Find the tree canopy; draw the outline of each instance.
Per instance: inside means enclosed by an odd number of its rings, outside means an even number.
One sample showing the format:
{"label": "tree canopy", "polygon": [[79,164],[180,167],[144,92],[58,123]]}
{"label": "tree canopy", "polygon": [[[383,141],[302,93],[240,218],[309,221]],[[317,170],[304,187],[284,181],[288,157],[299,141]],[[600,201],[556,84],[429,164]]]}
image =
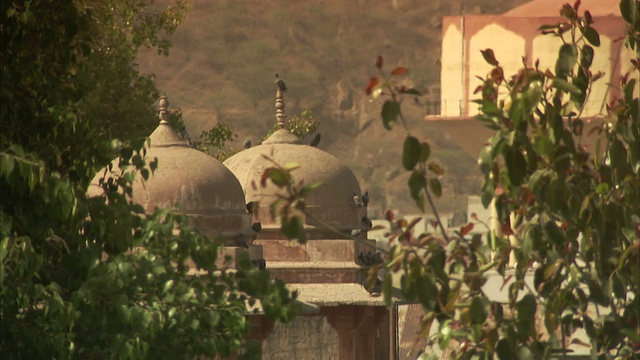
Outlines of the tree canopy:
{"label": "tree canopy", "polygon": [[[131,202],[132,180],[137,176],[148,178],[157,165],[156,159],[145,159],[145,138],[158,122],[152,106],[159,96],[152,77],[138,73],[134,58],[141,47],[155,47],[163,55],[170,49],[166,36],[174,31],[187,10],[183,0],[161,7],[145,0],[71,1],[35,0],[0,3],[0,66],[3,72],[0,86],[0,258],[2,266],[0,293],[0,357],[10,359],[55,358],[193,358],[200,355],[228,355],[244,346],[249,324],[245,316],[248,306],[260,301],[264,313],[271,319],[288,320],[295,309],[292,296],[281,282],[270,279],[268,273],[255,268],[247,257],[240,257],[236,270],[215,267],[219,245],[191,228],[186,217],[170,209],[159,209],[153,214],[145,214],[141,206]],[[89,198],[86,189],[98,170],[109,165],[115,156],[124,172],[101,182],[105,196]],[[197,269],[187,266],[192,260]]]}

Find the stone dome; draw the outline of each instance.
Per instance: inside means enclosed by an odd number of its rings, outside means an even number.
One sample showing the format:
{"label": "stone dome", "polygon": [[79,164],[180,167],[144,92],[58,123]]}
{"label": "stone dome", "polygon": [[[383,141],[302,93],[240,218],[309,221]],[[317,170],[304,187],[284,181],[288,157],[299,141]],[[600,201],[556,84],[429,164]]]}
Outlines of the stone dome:
{"label": "stone dome", "polygon": [[343,230],[360,228],[365,209],[356,207],[353,202],[353,194],[361,195],[360,187],[354,173],[335,157],[317,148],[301,143],[298,138],[285,129],[279,129],[260,145],[242,151],[226,160],[224,164],[231,170],[241,183],[247,201],[259,201],[262,209],[259,220],[268,227],[275,228],[279,224],[269,216],[269,205],[276,199],[278,194],[287,194],[268,181],[266,187],[260,187],[260,180],[266,168],[274,167],[274,162],[281,166],[293,163],[300,165],[291,172],[295,184],[302,182],[306,184],[321,182],[321,186],[311,192],[306,201],[306,212],[312,216],[305,217],[305,227],[310,228],[319,227],[321,222]]}
{"label": "stone dome", "polygon": [[[168,103],[164,97],[160,104],[162,121],[150,136],[146,156],[147,161],[157,158],[159,166],[144,184],[140,176],[136,178],[133,188],[133,200],[142,205],[147,213],[151,213],[157,208],[176,208],[193,221],[195,226],[206,234],[211,236],[250,233],[251,217],[247,212],[243,190],[235,176],[218,160],[190,146],[176,132],[163,117],[163,107],[166,115],[166,107]],[[100,195],[101,189],[97,184],[100,177],[104,174],[104,169],[96,175],[89,190],[89,196]],[[115,163],[113,172],[120,172]]]}

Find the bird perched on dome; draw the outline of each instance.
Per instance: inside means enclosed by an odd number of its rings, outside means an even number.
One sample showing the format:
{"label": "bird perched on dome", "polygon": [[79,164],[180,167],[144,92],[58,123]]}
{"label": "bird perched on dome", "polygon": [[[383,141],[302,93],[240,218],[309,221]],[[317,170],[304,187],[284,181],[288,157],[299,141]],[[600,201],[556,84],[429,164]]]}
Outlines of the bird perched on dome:
{"label": "bird perched on dome", "polygon": [[355,193],[353,193],[353,202],[356,207],[360,208],[362,207],[362,203],[359,196]]}
{"label": "bird perched on dome", "polygon": [[364,207],[368,207],[369,199],[369,195],[367,190],[362,196],[361,199],[364,206]]}
{"label": "bird perched on dome", "polygon": [[373,223],[372,223],[371,219],[369,219],[366,215],[362,217],[362,224],[366,226],[367,228],[371,228],[373,227]]}
{"label": "bird perched on dome", "polygon": [[251,201],[246,204],[246,209],[248,213],[253,215],[257,215],[259,207],[259,202],[257,201]]}
{"label": "bird perched on dome", "polygon": [[275,82],[280,90],[284,93],[285,91],[286,93],[288,89],[284,81],[279,77],[278,73],[275,74],[276,79]]}
{"label": "bird perched on dome", "polygon": [[310,143],[310,146],[315,147],[317,147],[319,145],[321,138],[321,133],[317,133],[314,137]]}

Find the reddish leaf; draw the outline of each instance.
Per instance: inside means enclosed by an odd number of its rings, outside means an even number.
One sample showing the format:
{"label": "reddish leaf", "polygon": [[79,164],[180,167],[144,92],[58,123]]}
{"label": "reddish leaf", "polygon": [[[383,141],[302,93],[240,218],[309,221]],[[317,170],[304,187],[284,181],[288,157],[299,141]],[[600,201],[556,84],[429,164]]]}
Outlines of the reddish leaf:
{"label": "reddish leaf", "polygon": [[445,171],[444,170],[443,168],[436,163],[434,162],[430,162],[428,165],[428,169],[437,175],[443,175]]}
{"label": "reddish leaf", "polygon": [[379,81],[377,77],[371,77],[368,84],[367,85],[365,90],[366,90],[367,95],[371,95],[372,92],[374,88],[378,85]]}
{"label": "reddish leaf", "polygon": [[268,178],[269,178],[269,173],[270,167],[263,172],[260,183],[262,188],[266,187],[266,183]]}
{"label": "reddish leaf", "polygon": [[586,11],[585,11],[584,15],[586,23],[587,26],[593,23],[593,19],[592,16],[588,10]]}
{"label": "reddish leaf", "polygon": [[395,217],[395,215],[394,211],[389,209],[390,210],[386,210],[385,215],[385,219],[388,221],[394,221]]}
{"label": "reddish leaf", "polygon": [[472,213],[471,213],[470,217],[475,220],[478,220],[477,214],[474,212]]}
{"label": "reddish leaf", "polygon": [[504,188],[500,186],[499,186],[495,188],[494,193],[496,196],[500,196],[500,195],[504,194]]}
{"label": "reddish leaf", "polygon": [[504,76],[503,69],[500,67],[495,67],[491,72],[491,77],[494,82],[499,85],[504,80]]}
{"label": "reddish leaf", "polygon": [[580,0],[576,0],[574,3],[573,7],[575,10],[577,12],[580,6],[581,1]]}
{"label": "reddish leaf", "polygon": [[378,55],[375,62],[375,66],[379,69],[381,69],[383,65],[383,60],[382,56]]}
{"label": "reddish leaf", "polygon": [[511,279],[512,279],[513,275],[509,275],[504,278],[502,286],[501,285],[500,291],[502,291],[507,284],[508,284]]}
{"label": "reddish leaf", "polygon": [[393,75],[402,75],[408,72],[408,69],[404,67],[397,67],[390,73]]}
{"label": "reddish leaf", "polygon": [[461,231],[460,229],[461,236],[465,236],[474,228],[474,224],[473,223],[469,223],[461,227]]}
{"label": "reddish leaf", "polygon": [[494,53],[492,49],[484,49],[486,50],[481,50],[481,53],[485,61],[491,65],[496,66],[498,65],[498,62],[495,57]]}
{"label": "reddish leaf", "polygon": [[501,226],[501,228],[503,235],[508,236],[510,236],[514,234],[513,230],[511,228],[508,224],[502,223]]}

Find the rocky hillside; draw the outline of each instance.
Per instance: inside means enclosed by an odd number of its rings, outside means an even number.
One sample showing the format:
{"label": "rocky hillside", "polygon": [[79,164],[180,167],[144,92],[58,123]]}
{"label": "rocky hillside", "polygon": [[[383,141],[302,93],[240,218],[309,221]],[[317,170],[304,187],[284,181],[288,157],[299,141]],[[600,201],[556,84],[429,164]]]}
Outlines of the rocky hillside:
{"label": "rocky hillside", "polygon": [[[258,141],[274,123],[274,73],[278,72],[290,88],[285,98],[288,115],[298,114],[308,108],[323,121],[320,127],[324,137],[319,147],[337,156],[354,169],[362,187],[372,192],[372,201],[378,208],[393,207],[408,213],[416,212],[406,191],[406,174],[399,173],[401,142],[405,134],[399,127],[390,133],[383,129],[379,115],[381,104],[369,101],[363,92],[368,78],[376,72],[372,62],[377,55],[382,55],[388,68],[401,65],[411,69],[406,80],[423,92],[426,102],[438,102],[441,23],[442,16],[466,14],[498,14],[527,1],[523,0],[349,0],[279,1],[228,0],[224,1],[192,0],[187,18],[172,38],[173,46],[169,57],[159,57],[153,52],[142,52],[138,60],[141,71],[155,74],[159,88],[169,96],[172,105],[182,109],[189,133],[196,136],[220,121],[231,122],[239,136],[235,146],[239,147],[246,137]],[[431,141],[433,153],[447,170],[443,180],[446,194],[439,204],[443,211],[464,211],[466,195],[478,191],[479,183],[474,160],[460,149],[435,125],[422,121],[423,116],[433,110],[426,105],[405,107],[411,122],[411,131]]]}

